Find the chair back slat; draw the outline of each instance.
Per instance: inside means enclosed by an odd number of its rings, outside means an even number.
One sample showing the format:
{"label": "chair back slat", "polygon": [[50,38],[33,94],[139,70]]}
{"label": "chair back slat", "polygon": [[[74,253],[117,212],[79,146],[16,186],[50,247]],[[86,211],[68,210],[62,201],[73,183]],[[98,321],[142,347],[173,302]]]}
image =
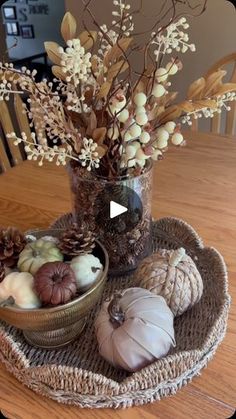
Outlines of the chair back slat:
{"label": "chair back slat", "polygon": [[0,134],[0,167],[2,171],[2,172],[6,172],[7,170],[11,168],[11,166],[6,152],[5,147],[2,136]]}
{"label": "chair back slat", "polygon": [[216,134],[220,134],[221,128],[221,114],[216,114],[211,120],[211,132]]}
{"label": "chair back slat", "polygon": [[0,101],[0,122],[10,150],[14,165],[18,164],[23,160],[22,157],[21,153],[20,148],[15,146],[12,139],[7,138],[7,134],[14,132],[15,132],[8,108],[5,102],[4,101]]}
{"label": "chair back slat", "polygon": [[[231,110],[228,112],[226,120],[226,134],[228,135],[232,135],[235,133],[236,127],[236,103],[235,101],[230,103],[231,107]],[[231,79],[231,83],[236,83],[236,56],[235,58],[235,64]]]}
{"label": "chair back slat", "polygon": [[198,131],[198,120],[193,118],[191,119],[192,125],[190,127],[191,131]]}
{"label": "chair back slat", "polygon": [[17,120],[21,134],[23,131],[27,136],[28,141],[32,142],[31,136],[31,132],[28,119],[27,114],[24,113],[24,109],[22,100],[19,94],[16,94],[14,97],[14,104],[15,112]]}

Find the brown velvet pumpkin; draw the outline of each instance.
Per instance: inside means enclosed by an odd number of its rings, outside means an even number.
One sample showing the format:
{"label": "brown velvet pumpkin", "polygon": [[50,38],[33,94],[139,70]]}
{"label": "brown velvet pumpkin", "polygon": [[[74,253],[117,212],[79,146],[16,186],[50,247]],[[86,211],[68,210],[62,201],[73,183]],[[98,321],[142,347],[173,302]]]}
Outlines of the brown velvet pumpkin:
{"label": "brown velvet pumpkin", "polygon": [[132,372],[137,371],[158,359],[166,355],[170,349],[175,343],[173,321],[173,314],[166,303],[163,297],[154,295],[150,291],[140,288],[131,288],[116,293],[110,301],[104,303],[95,323],[96,334],[99,346],[99,352],[107,361],[115,366]]}
{"label": "brown velvet pumpkin", "polygon": [[43,305],[51,305],[55,306],[65,304],[72,300],[75,295],[77,291],[76,279],[73,271],[68,264],[61,262],[50,262],[43,265],[37,272],[34,279],[34,284],[35,290]]}

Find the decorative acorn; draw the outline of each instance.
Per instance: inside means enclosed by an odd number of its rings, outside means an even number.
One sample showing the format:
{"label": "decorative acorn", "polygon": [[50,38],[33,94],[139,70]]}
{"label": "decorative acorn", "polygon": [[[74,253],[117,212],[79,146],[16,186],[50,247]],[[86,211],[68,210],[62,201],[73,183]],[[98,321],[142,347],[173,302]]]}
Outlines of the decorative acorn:
{"label": "decorative acorn", "polygon": [[173,314],[169,308],[164,298],[153,294],[149,291],[141,288],[130,288],[123,291],[117,291],[110,301],[104,303],[95,323],[96,336],[98,341],[100,354],[110,363],[116,367],[121,368],[132,372],[137,371],[167,354],[171,347],[175,345],[173,321]]}
{"label": "decorative acorn", "polygon": [[37,294],[43,305],[51,305],[55,306],[65,304],[72,300],[75,295],[77,291],[76,279],[73,271],[68,264],[61,262],[49,262],[42,266],[37,272],[34,279],[34,287]]}
{"label": "decorative acorn", "polygon": [[154,294],[163,296],[175,316],[179,316],[180,315],[200,300],[203,290],[203,284],[201,276],[193,260],[188,256],[183,248],[178,248],[180,249],[172,251],[165,250],[153,254],[142,262],[135,273],[135,283],[139,286],[148,289]]}
{"label": "decorative acorn", "polygon": [[11,268],[16,266],[20,254],[24,248],[27,242],[25,237],[17,228],[11,227],[6,228],[8,229],[0,229],[0,261],[4,263],[4,265]]}
{"label": "decorative acorn", "polygon": [[73,224],[71,228],[65,231],[61,236],[59,240],[58,248],[60,249],[63,254],[71,257],[78,256],[84,254],[91,253],[95,246],[95,239],[94,234],[90,231],[83,229],[79,229],[77,225]]}

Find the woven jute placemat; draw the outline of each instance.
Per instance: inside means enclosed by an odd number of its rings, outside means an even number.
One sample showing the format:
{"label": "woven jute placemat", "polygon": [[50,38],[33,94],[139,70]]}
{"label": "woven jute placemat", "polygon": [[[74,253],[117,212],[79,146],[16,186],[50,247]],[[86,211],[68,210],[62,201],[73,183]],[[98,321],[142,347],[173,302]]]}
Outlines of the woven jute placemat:
{"label": "woven jute placemat", "polygon": [[[35,348],[26,343],[20,331],[0,322],[0,360],[17,379],[34,391],[62,403],[73,404],[81,407],[98,408],[122,408],[148,403],[173,394],[179,389],[186,384],[205,367],[214,354],[225,334],[230,303],[228,288],[226,267],[222,257],[215,249],[204,246],[200,238],[190,226],[180,220],[172,218],[164,218],[154,223],[153,234],[153,250],[164,249],[174,249],[182,246],[194,260],[202,276],[204,284],[204,291],[200,302],[181,316],[175,319],[176,347],[165,357],[136,373],[131,374],[115,369],[100,357],[94,332],[94,320],[102,302],[92,311],[86,327],[82,335],[74,342],[61,350],[44,350]],[[116,289],[123,289],[133,285],[133,280],[131,276],[109,279],[102,299],[108,298]],[[68,214],[57,221],[53,226],[54,228],[67,227],[72,221],[72,217]]]}

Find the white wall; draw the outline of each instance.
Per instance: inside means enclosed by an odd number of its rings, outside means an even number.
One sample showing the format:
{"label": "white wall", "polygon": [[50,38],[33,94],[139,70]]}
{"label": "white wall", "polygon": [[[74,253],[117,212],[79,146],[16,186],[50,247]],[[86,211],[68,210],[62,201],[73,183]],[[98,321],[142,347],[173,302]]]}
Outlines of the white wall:
{"label": "white wall", "polygon": [[[184,70],[176,76],[175,86],[180,92],[182,96],[186,91],[189,84],[197,78],[203,75],[210,66],[220,58],[231,52],[236,52],[236,12],[234,6],[226,0],[208,0],[208,4],[206,12],[201,17],[189,19],[190,27],[189,32],[191,41],[196,44],[197,52],[193,53],[186,53],[180,57],[184,64]],[[137,28],[140,32],[147,27],[151,26],[154,19],[152,18],[158,11],[162,2],[158,0],[144,0],[144,14],[150,17],[146,19],[142,16],[137,17]],[[91,2],[97,19],[102,23],[111,21],[112,0],[100,0]],[[81,1],[77,0],[65,0],[66,9],[71,11],[77,18],[82,31],[81,12]],[[137,8],[138,0],[130,0],[130,4]],[[142,61],[141,56],[136,59]],[[203,0],[199,0],[196,4]]]}
{"label": "white wall", "polygon": [[[43,0],[39,2],[28,0],[28,4],[15,3],[13,0],[9,0],[3,4],[16,7],[17,15],[16,21],[20,27],[23,25],[33,25],[35,38],[31,39],[23,39],[20,33],[16,38],[17,40],[17,47],[11,48],[15,41],[14,36],[7,36],[6,38],[7,46],[9,50],[9,57],[11,60],[20,59],[45,52],[44,47],[44,41],[52,41],[61,42],[60,27],[61,21],[65,12],[65,7],[64,0]],[[48,15],[42,9],[40,13],[40,6],[47,6]]]}

